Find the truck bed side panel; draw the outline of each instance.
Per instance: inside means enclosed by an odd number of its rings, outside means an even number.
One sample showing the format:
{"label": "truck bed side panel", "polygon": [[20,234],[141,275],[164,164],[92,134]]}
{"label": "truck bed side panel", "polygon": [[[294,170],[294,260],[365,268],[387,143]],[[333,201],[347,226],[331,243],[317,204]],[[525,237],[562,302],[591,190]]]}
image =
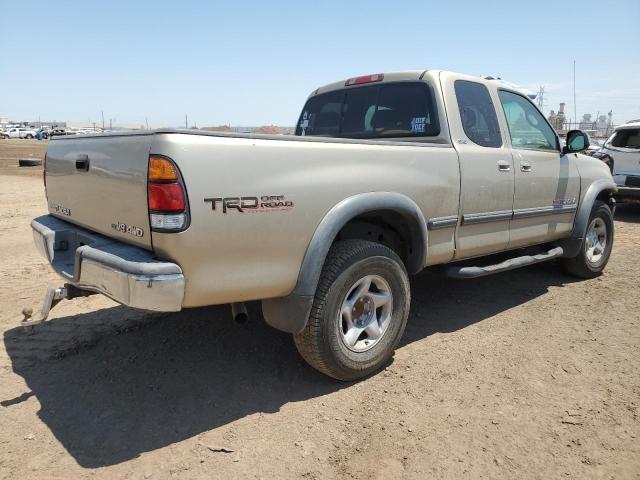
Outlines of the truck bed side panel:
{"label": "truck bed side panel", "polygon": [[[306,249],[318,224],[332,207],[349,196],[372,191],[391,191],[406,195],[419,205],[426,219],[458,215],[459,174],[457,153],[451,146],[361,144],[274,140],[176,134],[156,134],[150,153],[168,155],[178,164],[184,178],[190,205],[191,223],[189,229],[181,233],[165,234],[154,232],[154,249],[161,258],[175,260],[183,270],[187,281],[184,306],[196,306],[285,296],[293,290]],[[429,232],[428,264],[451,260],[454,250],[453,227]],[[275,202],[284,202],[282,207],[261,205]],[[234,205],[247,206],[241,213]],[[256,198],[259,208],[251,208]]]}

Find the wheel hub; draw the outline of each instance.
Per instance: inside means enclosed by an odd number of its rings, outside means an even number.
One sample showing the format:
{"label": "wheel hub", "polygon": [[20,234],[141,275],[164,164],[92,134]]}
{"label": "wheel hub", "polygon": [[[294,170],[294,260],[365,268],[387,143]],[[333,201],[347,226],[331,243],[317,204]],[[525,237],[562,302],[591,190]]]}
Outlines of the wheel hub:
{"label": "wheel hub", "polygon": [[355,322],[359,326],[364,327],[371,320],[372,314],[372,309],[373,305],[371,300],[368,296],[363,298],[359,298],[355,303],[352,309],[352,316]]}
{"label": "wheel hub", "polygon": [[607,244],[607,228],[605,222],[599,217],[593,219],[588,228],[585,240],[586,257],[588,262],[593,265],[597,265],[602,260]]}
{"label": "wheel hub", "polygon": [[393,303],[392,293],[389,285],[385,279],[378,275],[368,275],[355,282],[345,297],[338,315],[338,323],[342,340],[346,347],[355,352],[363,352],[373,347],[380,340],[387,330],[391,319]]}

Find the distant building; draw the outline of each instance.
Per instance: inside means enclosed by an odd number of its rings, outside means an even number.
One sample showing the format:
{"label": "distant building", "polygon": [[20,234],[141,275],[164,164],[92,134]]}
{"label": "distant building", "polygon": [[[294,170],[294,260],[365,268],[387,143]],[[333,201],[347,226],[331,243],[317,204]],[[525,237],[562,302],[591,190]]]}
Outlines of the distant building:
{"label": "distant building", "polygon": [[552,109],[548,118],[549,122],[556,131],[563,130],[566,120],[565,111],[564,113],[565,106],[565,102],[561,102],[559,112],[555,113]]}

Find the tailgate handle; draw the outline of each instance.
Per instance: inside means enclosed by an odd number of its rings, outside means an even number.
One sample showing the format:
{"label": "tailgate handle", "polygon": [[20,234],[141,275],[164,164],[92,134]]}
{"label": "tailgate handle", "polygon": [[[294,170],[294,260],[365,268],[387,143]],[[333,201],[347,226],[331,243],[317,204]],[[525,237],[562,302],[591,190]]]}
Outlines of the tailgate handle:
{"label": "tailgate handle", "polygon": [[87,154],[82,154],[77,157],[76,162],[76,169],[78,170],[85,171],[85,172],[89,170],[89,158]]}

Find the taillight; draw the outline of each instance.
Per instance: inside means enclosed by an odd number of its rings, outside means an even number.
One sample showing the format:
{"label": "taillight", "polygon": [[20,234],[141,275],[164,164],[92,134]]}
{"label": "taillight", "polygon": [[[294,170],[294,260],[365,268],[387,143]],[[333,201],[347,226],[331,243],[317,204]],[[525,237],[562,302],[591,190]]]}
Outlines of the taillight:
{"label": "taillight", "polygon": [[149,208],[151,211],[164,212],[169,212],[173,213],[178,212],[183,212],[185,209],[185,201],[183,192],[180,184],[176,183],[169,183],[163,184],[149,183]]}
{"label": "taillight", "polygon": [[46,193],[46,167],[47,157],[46,152],[43,161],[43,181],[45,189],[45,195]]}
{"label": "taillight", "polygon": [[148,174],[148,203],[150,218],[151,230],[168,232],[184,230],[188,225],[188,212],[185,189],[178,168],[169,158],[153,154],[149,157]]}
{"label": "taillight", "polygon": [[345,86],[348,86],[364,84],[378,82],[382,81],[384,78],[384,74],[380,73],[381,74],[377,74],[361,76],[349,79],[345,82]]}

